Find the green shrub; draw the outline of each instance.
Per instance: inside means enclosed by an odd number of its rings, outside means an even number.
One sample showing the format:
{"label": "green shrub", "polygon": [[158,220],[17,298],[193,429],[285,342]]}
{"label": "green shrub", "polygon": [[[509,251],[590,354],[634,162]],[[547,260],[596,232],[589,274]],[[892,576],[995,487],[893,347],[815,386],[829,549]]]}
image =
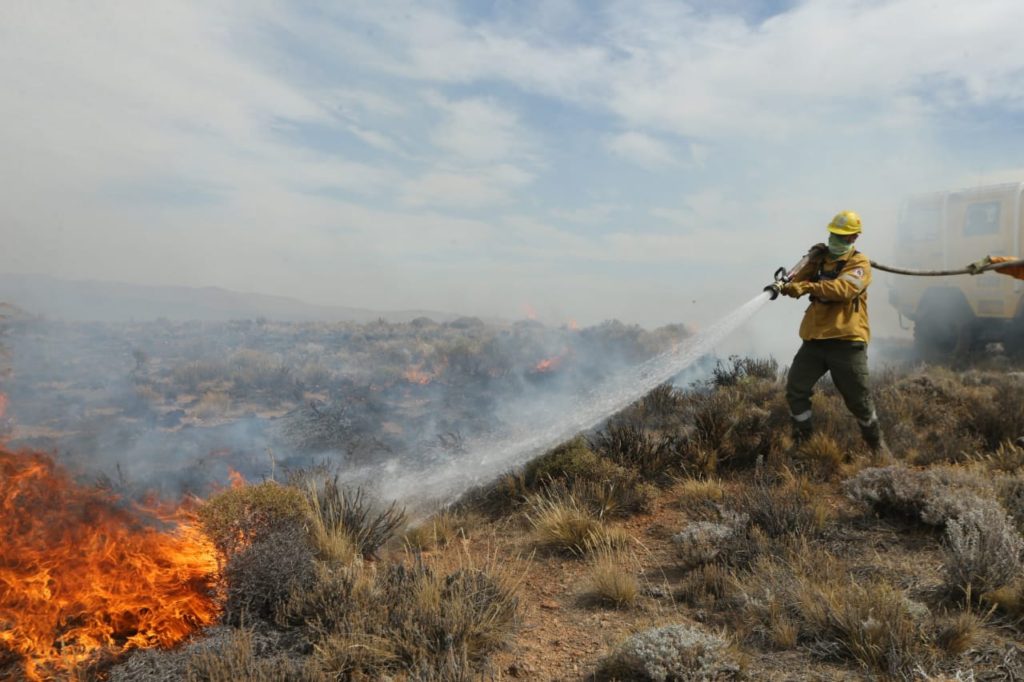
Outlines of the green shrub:
{"label": "green shrub", "polygon": [[272,481],[225,490],[212,496],[198,509],[198,516],[204,531],[218,549],[228,556],[251,543],[260,541],[261,537],[277,530],[303,524],[308,516],[309,508],[302,492],[290,486],[284,486]]}

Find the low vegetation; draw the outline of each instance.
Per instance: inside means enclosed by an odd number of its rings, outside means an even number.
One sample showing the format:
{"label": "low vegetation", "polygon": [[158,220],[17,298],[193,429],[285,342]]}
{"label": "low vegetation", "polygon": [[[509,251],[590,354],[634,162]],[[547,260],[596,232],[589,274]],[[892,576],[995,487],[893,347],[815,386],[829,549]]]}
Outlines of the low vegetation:
{"label": "low vegetation", "polygon": [[1024,432],[1024,395],[1007,376],[977,370],[960,374],[931,368],[877,374],[874,391],[896,462],[878,467],[833,387],[826,383],[815,398],[818,435],[797,447],[792,441],[776,363],[737,358],[717,367],[710,380],[685,389],[660,387],[592,432],[582,434],[437,513],[409,524],[401,508],[381,505],[320,472],[223,491],[205,504],[199,514],[209,535],[225,554],[225,627],[177,652],[138,654],[111,673],[131,669],[140,680],[173,669],[182,679],[415,680],[538,679],[659,680],[807,679],[962,680],[1021,679],[1024,670],[1024,451],[1012,441]]}

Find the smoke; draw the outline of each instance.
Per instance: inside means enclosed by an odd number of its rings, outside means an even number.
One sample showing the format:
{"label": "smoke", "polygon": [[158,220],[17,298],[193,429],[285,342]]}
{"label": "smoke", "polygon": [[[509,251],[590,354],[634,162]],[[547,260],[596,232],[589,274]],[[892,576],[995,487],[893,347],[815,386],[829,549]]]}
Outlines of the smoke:
{"label": "smoke", "polygon": [[422,318],[409,323],[351,323],[203,322],[78,323],[27,319],[14,324],[6,340],[14,365],[5,389],[11,397],[14,445],[58,452],[63,462],[79,473],[117,487],[126,494],[205,495],[227,483],[236,470],[251,482],[271,477],[284,481],[294,469],[315,467],[337,472],[343,479],[375,488],[382,470],[393,483],[380,493],[405,499],[417,491],[398,473],[424,476],[442,471],[459,471],[456,480],[437,480],[431,498],[449,498],[470,480],[478,481],[521,463],[525,454],[550,445],[550,440],[586,428],[662,381],[697,379],[707,366],[697,362],[712,346],[697,345],[683,326],[672,326],[650,331],[613,321],[587,328],[549,327],[534,321],[489,325],[472,317],[441,324]]}

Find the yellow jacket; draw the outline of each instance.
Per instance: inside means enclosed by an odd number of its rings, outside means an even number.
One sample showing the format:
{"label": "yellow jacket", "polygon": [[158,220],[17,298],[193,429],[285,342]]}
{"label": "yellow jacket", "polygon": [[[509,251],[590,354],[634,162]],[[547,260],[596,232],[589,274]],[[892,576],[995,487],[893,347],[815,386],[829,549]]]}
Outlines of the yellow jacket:
{"label": "yellow jacket", "polygon": [[794,275],[792,281],[806,283],[802,288],[811,296],[811,303],[805,312],[799,331],[800,337],[804,340],[836,339],[867,342],[871,339],[867,305],[867,288],[871,281],[871,268],[869,259],[863,254],[855,250],[849,255],[838,260],[827,253],[824,258],[813,258]]}

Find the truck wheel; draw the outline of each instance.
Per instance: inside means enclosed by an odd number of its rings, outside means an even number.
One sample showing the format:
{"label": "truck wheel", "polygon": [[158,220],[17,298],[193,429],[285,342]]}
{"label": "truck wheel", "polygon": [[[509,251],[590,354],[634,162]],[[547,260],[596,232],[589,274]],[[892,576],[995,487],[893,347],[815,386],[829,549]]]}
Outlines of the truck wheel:
{"label": "truck wheel", "polygon": [[962,307],[949,300],[943,304],[930,306],[919,315],[914,328],[915,349],[919,358],[927,362],[948,362],[970,356],[977,336],[974,323],[974,317],[965,301]]}

